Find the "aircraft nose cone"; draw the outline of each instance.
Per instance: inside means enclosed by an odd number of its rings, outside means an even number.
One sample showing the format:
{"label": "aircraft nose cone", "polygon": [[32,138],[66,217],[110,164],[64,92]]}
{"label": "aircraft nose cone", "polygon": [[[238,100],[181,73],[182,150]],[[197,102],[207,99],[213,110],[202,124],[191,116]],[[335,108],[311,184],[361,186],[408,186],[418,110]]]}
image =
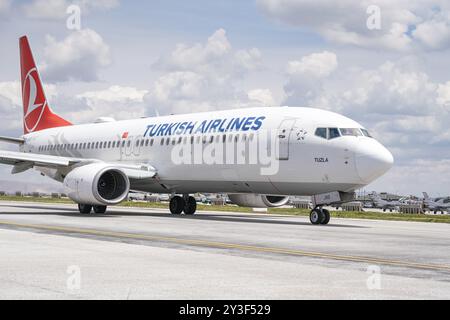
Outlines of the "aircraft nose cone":
{"label": "aircraft nose cone", "polygon": [[364,139],[364,141],[360,141],[357,149],[355,153],[355,160],[358,174],[361,179],[363,183],[367,184],[371,182],[385,173],[393,166],[394,160],[393,156],[389,150],[388,150],[381,144],[374,139]]}

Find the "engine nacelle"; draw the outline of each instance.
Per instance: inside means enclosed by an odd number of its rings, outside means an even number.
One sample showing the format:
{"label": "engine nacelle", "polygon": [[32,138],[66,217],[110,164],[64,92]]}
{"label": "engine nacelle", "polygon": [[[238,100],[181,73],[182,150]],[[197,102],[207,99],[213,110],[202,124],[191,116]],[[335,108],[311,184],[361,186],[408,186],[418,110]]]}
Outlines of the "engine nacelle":
{"label": "engine nacelle", "polygon": [[130,183],[126,174],[121,170],[105,163],[92,163],[74,169],[68,173],[64,180],[64,186],[69,188],[68,197],[77,203],[97,205],[112,205],[117,204],[124,200],[127,196],[130,188]]}
{"label": "engine nacelle", "polygon": [[231,202],[239,206],[246,207],[260,208],[275,207],[286,205],[290,197],[286,196],[278,196],[255,194],[229,194],[228,196]]}

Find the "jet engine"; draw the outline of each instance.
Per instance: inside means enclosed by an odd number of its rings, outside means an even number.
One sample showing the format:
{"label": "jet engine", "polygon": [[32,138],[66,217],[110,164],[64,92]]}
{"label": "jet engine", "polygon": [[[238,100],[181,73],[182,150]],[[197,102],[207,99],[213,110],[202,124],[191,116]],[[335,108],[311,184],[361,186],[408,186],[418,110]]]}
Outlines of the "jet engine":
{"label": "jet engine", "polygon": [[112,205],[117,204],[124,200],[127,196],[130,188],[130,183],[126,174],[121,170],[105,163],[93,163],[87,165],[81,166],[74,169],[68,173],[64,180],[64,186],[69,188],[68,197],[77,203],[97,205]]}
{"label": "jet engine", "polygon": [[263,195],[259,194],[229,194],[228,196],[231,202],[240,206],[245,207],[262,208],[273,207],[277,207],[285,205],[288,202],[289,198],[288,196]]}

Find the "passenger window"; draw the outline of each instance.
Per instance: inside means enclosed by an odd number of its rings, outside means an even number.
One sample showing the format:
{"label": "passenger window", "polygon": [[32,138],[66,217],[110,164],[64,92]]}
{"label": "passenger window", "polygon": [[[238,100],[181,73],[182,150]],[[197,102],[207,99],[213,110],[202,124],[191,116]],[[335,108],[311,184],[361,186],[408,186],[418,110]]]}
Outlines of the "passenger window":
{"label": "passenger window", "polygon": [[160,146],[161,144],[161,146],[164,145],[164,138],[161,138]]}
{"label": "passenger window", "polygon": [[154,141],[152,138],[150,141],[150,146],[152,146]]}
{"label": "passenger window", "polygon": [[315,132],[315,135],[322,138],[327,139],[327,129],[325,128],[317,128]]}
{"label": "passenger window", "polygon": [[340,135],[338,128],[328,128],[328,139],[333,139],[341,136]]}

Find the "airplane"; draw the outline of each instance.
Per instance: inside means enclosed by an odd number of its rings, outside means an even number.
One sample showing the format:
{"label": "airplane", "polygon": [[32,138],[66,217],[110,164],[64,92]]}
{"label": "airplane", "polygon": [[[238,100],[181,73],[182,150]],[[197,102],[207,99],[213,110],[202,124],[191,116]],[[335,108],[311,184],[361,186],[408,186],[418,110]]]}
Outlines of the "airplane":
{"label": "airplane", "polygon": [[55,113],[48,103],[27,37],[23,36],[19,39],[24,133],[21,137],[0,137],[0,141],[18,145],[19,151],[0,150],[0,163],[12,166],[12,175],[34,168],[43,175],[62,183],[68,191],[68,197],[77,203],[80,213],[89,214],[93,211],[98,214],[106,212],[107,206],[119,204],[125,199],[130,191],[171,194],[169,209],[172,214],[195,214],[197,206],[194,193],[217,193],[228,194],[228,198],[237,205],[252,207],[276,207],[286,204],[290,195],[312,195],[314,206],[309,217],[312,224],[328,224],[331,214],[322,206],[352,200],[355,190],[368,184],[389,170],[394,162],[392,154],[359,123],[336,113],[315,108],[291,107],[261,107],[163,116],[117,121],[111,118],[99,118],[91,123],[75,125]]}
{"label": "airplane", "polygon": [[423,192],[424,198],[424,203],[425,205],[429,210],[434,212],[435,214],[440,211],[443,215],[444,211],[450,212],[450,202],[444,202],[445,198],[440,198],[432,199],[428,196],[427,192]]}
{"label": "airplane", "polygon": [[384,200],[375,192],[373,192],[369,195],[370,197],[374,203],[376,208],[379,208],[384,210],[382,211],[390,210],[391,213],[394,210],[398,210],[400,205],[404,204],[403,203],[399,201],[390,201]]}

